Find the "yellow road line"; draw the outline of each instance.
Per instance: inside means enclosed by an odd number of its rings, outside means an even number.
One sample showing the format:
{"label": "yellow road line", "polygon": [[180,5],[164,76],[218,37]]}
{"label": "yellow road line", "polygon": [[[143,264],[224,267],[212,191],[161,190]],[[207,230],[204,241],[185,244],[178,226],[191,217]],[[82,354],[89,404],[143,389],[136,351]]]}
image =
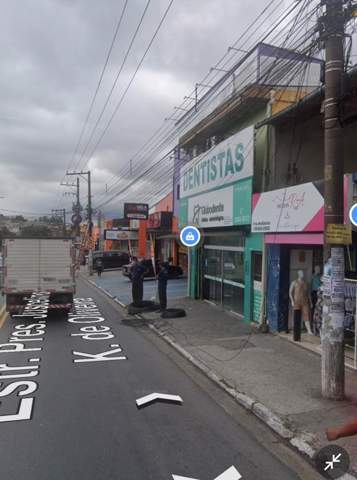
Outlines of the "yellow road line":
{"label": "yellow road line", "polygon": [[0,310],[0,329],[2,328],[8,316],[8,312],[6,310],[6,306],[3,306]]}

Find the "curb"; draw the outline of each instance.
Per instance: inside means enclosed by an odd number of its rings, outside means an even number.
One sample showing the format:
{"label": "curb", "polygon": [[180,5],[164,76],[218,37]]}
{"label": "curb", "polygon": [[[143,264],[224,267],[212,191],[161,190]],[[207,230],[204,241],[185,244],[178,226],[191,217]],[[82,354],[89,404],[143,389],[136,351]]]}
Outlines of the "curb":
{"label": "curb", "polygon": [[227,386],[222,379],[217,374],[212,371],[202,362],[189,353],[167,334],[162,334],[153,324],[148,324],[149,328],[162,338],[183,356],[193,364],[215,383],[233,398],[236,402],[249,411],[270,427],[273,431],[286,440],[293,446],[302,453],[308,456],[309,458],[313,458],[318,451],[308,443],[308,439],[312,436],[306,433],[299,433],[291,429],[286,422],[261,403],[255,400],[244,393],[240,392],[233,388]]}
{"label": "curb", "polygon": [[[221,377],[211,370],[200,360],[199,360],[178,344],[175,340],[168,335],[163,333],[152,324],[148,323],[147,325],[150,329],[178,352],[235,400],[241,406],[254,415],[273,430],[279,436],[288,441],[291,446],[302,454],[313,460],[320,449],[313,446],[315,440],[313,435],[307,432],[299,432],[291,428],[286,421],[277,415],[267,407],[244,393],[228,386]],[[95,284],[95,282],[89,280],[87,281],[100,290],[107,296],[112,299],[123,308],[127,306],[121,302],[103,288]],[[357,480],[357,477],[348,473],[343,476],[343,480]],[[134,316],[149,321],[151,321],[140,314]],[[356,476],[356,471],[352,473]]]}

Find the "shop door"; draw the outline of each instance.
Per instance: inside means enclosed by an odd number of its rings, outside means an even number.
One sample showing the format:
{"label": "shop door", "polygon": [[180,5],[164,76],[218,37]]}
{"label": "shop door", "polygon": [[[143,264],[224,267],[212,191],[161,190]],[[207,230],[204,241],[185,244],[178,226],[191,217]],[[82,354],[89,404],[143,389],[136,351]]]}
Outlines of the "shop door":
{"label": "shop door", "polygon": [[204,288],[204,298],[205,298],[219,305],[222,303],[222,251],[216,249],[208,248],[210,249],[205,248],[204,253],[204,258],[203,262],[204,266],[203,272]]}
{"label": "shop door", "polygon": [[205,298],[228,310],[232,311],[239,314],[243,314],[244,304],[244,248],[236,247],[227,247],[213,246],[209,245],[204,247],[203,273],[204,293]]}

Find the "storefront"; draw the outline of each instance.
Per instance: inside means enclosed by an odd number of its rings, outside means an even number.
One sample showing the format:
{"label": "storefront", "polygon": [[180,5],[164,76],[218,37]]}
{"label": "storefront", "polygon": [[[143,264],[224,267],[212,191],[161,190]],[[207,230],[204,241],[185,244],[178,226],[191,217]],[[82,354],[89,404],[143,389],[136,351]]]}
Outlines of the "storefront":
{"label": "storefront", "polygon": [[[253,298],[254,284],[252,280],[252,268],[257,270],[258,283],[262,281],[258,272],[261,267],[262,235],[250,235],[252,196],[253,158],[253,127],[248,127],[222,142],[190,162],[181,170],[180,197],[180,227],[193,224],[199,228],[203,236],[203,244],[189,254],[189,292],[192,297],[205,299],[225,309],[243,316],[248,321],[254,317],[254,302]],[[259,297],[255,300],[259,305]]]}
{"label": "storefront", "polygon": [[111,242],[111,246],[110,250],[116,250],[124,252],[128,252],[132,256],[136,256],[138,248],[138,232],[136,231],[127,230],[116,228],[112,228],[104,230],[104,239]]}
{"label": "storefront", "polygon": [[155,212],[150,214],[147,223],[147,237],[150,244],[150,250],[156,259],[160,261],[166,261],[174,258],[176,245],[176,239],[172,232],[173,215],[172,212],[165,211],[161,212]]}
{"label": "storefront", "polygon": [[324,201],[322,191],[322,182],[308,183],[304,184],[254,195],[253,199],[252,232],[264,232],[264,240],[267,256],[266,312],[270,327],[274,330],[287,330],[291,324],[291,312],[289,296],[289,287],[292,281],[296,279],[298,270],[303,271],[305,281],[310,289],[312,277],[316,267],[323,271],[324,211]]}

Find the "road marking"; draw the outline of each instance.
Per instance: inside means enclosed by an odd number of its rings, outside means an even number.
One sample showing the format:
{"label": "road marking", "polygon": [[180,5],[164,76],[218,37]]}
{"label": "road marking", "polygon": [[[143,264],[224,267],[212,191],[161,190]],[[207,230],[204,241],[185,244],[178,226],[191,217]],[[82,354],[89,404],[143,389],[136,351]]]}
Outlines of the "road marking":
{"label": "road marking", "polygon": [[139,409],[147,406],[152,404],[153,403],[158,402],[171,403],[182,404],[183,402],[182,398],[180,396],[174,395],[165,394],[157,393],[153,393],[138,399],[136,401],[137,406]]}
{"label": "road marking", "polygon": [[215,479],[216,480],[238,480],[242,479],[242,476],[234,466],[232,466],[224,472]]}
{"label": "road marking", "polygon": [[0,416],[0,422],[8,422],[26,420],[30,420],[32,416],[33,405],[34,403],[34,398],[25,398],[20,400],[20,405],[17,413],[12,415],[4,415]]}
{"label": "road marking", "polygon": [[[234,466],[232,466],[224,472],[215,479],[216,480],[238,480],[242,479],[242,476]],[[174,480],[197,480],[190,477],[185,477],[176,475],[172,475],[173,479]]]}
{"label": "road marking", "polygon": [[5,322],[8,317],[8,312],[6,311],[6,307],[5,305],[1,308],[0,313],[0,328],[2,328]]}
{"label": "road marking", "polygon": [[174,480],[197,480],[199,479],[195,479],[190,477],[186,477],[174,475],[172,475],[173,479]]}

